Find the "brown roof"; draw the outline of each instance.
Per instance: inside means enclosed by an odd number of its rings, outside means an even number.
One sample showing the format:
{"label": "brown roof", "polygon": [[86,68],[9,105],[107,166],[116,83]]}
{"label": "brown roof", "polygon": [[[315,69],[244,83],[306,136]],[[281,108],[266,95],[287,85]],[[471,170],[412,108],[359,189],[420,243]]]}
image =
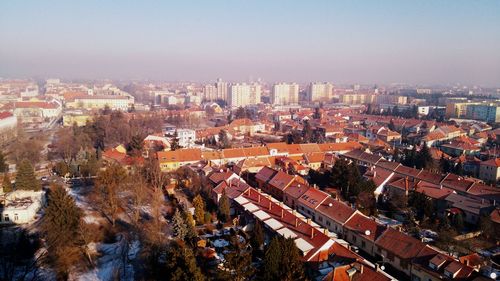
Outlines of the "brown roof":
{"label": "brown roof", "polygon": [[500,158],[494,158],[496,159],[492,159],[485,161],[481,162],[480,165],[490,166],[497,167],[497,168],[500,167]]}
{"label": "brown roof", "polygon": [[256,175],[255,178],[263,182],[268,182],[277,172],[277,171],[271,168],[267,167],[263,167]]}
{"label": "brown roof", "polygon": [[329,197],[318,206],[316,210],[320,213],[324,215],[342,225],[355,213],[355,210],[345,203],[338,200],[332,199],[334,198]]}
{"label": "brown roof", "polygon": [[277,188],[284,191],[293,180],[294,178],[295,177],[279,170],[269,182],[269,185],[273,187]]}
{"label": "brown roof", "polygon": [[[349,219],[345,225],[345,228],[358,233],[360,236],[372,241],[374,241],[387,229],[383,226],[378,224],[372,219],[360,213],[357,213]],[[368,236],[366,232],[366,231],[369,231]]]}
{"label": "brown roof", "polygon": [[181,149],[173,151],[163,151],[157,152],[158,159],[160,163],[169,162],[187,162],[198,161],[202,159],[201,156],[201,150],[196,148],[193,148],[189,149]]}
{"label": "brown roof", "polygon": [[315,188],[310,188],[299,198],[298,202],[303,205],[309,208],[314,210],[315,209],[323,202],[328,198],[330,197],[330,195]]}
{"label": "brown roof", "polygon": [[421,241],[392,228],[387,228],[387,230],[383,232],[377,240],[376,243],[377,246],[385,250],[394,254],[402,259],[410,259],[416,257],[417,255],[425,246]]}

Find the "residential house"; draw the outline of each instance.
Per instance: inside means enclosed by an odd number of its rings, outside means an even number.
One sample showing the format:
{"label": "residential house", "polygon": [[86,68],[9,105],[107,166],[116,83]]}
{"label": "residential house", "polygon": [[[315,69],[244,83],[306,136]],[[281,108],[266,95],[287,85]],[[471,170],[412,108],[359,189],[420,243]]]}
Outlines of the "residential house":
{"label": "residential house", "polygon": [[481,162],[480,163],[479,174],[479,178],[483,180],[488,182],[492,182],[496,183],[500,177],[500,158],[496,158]]}

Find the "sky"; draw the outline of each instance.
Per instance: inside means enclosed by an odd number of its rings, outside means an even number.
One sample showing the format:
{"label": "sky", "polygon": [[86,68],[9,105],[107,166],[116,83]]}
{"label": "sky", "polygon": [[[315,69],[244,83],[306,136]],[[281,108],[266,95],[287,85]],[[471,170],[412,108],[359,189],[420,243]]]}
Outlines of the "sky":
{"label": "sky", "polygon": [[330,81],[336,83],[384,84],[388,83],[439,84],[443,85],[459,83],[469,85],[500,86],[500,1],[424,0],[415,1],[399,0],[355,0],[349,1],[237,0],[163,1],[91,0],[79,1],[1,0],[0,5],[0,77],[50,77],[68,79],[146,79],[170,81],[213,81],[219,77],[229,81],[244,81],[261,78],[265,81]]}

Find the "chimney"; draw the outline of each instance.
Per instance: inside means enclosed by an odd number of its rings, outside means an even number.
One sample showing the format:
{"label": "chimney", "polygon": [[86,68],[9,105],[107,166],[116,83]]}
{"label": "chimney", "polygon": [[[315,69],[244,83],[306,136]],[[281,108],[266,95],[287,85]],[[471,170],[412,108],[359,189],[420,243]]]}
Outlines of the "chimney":
{"label": "chimney", "polygon": [[272,202],[270,200],[269,202],[269,210],[271,210],[272,206]]}
{"label": "chimney", "polygon": [[261,198],[261,196],[259,192],[258,197],[258,201],[260,204]]}
{"label": "chimney", "polygon": [[284,209],[281,209],[281,218],[285,217],[284,216]]}
{"label": "chimney", "polygon": [[408,177],[405,177],[405,189],[406,195],[408,195],[409,185]]}
{"label": "chimney", "polygon": [[315,228],[311,227],[311,239],[315,238],[314,237],[314,229]]}
{"label": "chimney", "polygon": [[376,178],[376,170],[374,168],[373,174],[373,178]]}
{"label": "chimney", "polygon": [[311,224],[311,219],[309,218],[307,218],[306,221],[307,224]]}
{"label": "chimney", "polygon": [[295,227],[298,227],[298,219],[296,216],[295,221]]}
{"label": "chimney", "polygon": [[328,229],[325,228],[323,232],[327,237],[329,234],[329,233]]}

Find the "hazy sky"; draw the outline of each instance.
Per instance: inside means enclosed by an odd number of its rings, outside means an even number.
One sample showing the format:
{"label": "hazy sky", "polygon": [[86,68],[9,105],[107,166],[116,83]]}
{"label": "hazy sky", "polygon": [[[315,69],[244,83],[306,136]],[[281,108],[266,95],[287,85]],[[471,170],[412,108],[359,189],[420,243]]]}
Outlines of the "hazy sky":
{"label": "hazy sky", "polygon": [[396,82],[419,83],[462,83],[500,86],[500,1],[421,0],[417,1],[393,0],[339,1],[287,0],[237,1],[208,0],[192,1],[129,1],[119,0],[45,1],[1,0],[0,5],[0,76],[7,77],[47,76],[65,78],[124,78],[209,81],[219,77],[229,80],[243,80],[260,77],[267,81],[330,81],[338,83],[385,83]]}

